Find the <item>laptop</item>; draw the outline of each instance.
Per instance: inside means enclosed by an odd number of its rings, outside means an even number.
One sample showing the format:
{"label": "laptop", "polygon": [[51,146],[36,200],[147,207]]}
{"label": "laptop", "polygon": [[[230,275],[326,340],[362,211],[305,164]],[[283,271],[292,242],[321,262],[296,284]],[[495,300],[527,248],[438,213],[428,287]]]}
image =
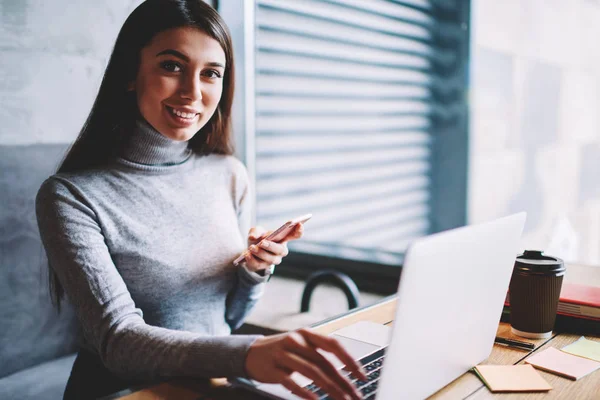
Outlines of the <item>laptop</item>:
{"label": "laptop", "polygon": [[[397,307],[392,327],[371,322],[359,322],[332,333],[356,360],[360,360],[367,372],[368,381],[353,381],[366,399],[387,400],[400,399],[423,399],[433,394],[488,357],[491,352],[526,217],[525,213],[519,213],[487,223],[450,230],[416,240],[407,251],[397,294]],[[270,399],[299,399],[281,385],[261,383],[238,378],[233,384],[261,394]],[[302,375],[295,373],[291,376],[296,382],[317,394],[322,399],[328,399],[327,394]],[[341,369],[341,363],[328,352],[327,357]]]}

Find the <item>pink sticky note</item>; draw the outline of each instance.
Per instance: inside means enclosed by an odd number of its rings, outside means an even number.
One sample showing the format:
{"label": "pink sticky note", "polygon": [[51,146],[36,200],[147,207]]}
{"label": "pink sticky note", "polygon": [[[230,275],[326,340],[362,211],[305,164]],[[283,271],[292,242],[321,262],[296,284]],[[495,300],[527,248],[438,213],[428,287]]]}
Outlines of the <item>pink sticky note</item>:
{"label": "pink sticky note", "polygon": [[599,368],[600,368],[600,362],[595,361],[565,353],[553,347],[547,349],[526,359],[525,362],[532,365],[537,368],[543,370],[575,380],[577,380]]}

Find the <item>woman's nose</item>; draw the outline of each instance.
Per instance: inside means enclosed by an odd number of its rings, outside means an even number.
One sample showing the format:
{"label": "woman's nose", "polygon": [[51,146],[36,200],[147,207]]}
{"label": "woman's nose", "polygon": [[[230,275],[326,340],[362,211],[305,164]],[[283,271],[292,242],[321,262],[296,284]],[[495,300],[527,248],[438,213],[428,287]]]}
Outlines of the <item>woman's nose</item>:
{"label": "woman's nose", "polygon": [[202,99],[202,84],[201,79],[197,76],[185,76],[182,80],[180,90],[180,96],[193,102]]}

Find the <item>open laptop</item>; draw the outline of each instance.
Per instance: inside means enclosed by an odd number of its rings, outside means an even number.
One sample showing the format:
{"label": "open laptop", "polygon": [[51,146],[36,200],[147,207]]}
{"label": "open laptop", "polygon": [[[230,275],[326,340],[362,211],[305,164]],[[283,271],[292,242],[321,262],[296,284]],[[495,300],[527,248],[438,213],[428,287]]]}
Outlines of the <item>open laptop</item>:
{"label": "open laptop", "polygon": [[[418,239],[410,246],[405,259],[398,290],[397,307],[392,328],[371,322],[359,322],[332,333],[354,358],[361,361],[368,373],[369,380],[355,382],[365,398],[378,400],[421,399],[428,397],[488,357],[491,352],[525,221],[525,213],[519,213],[487,223],[459,228]],[[235,382],[235,386],[242,386],[272,399],[299,399],[281,385],[262,383],[240,379]],[[326,399],[327,395],[301,374],[293,373],[292,379]],[[340,362],[329,355],[331,360],[341,367]]]}

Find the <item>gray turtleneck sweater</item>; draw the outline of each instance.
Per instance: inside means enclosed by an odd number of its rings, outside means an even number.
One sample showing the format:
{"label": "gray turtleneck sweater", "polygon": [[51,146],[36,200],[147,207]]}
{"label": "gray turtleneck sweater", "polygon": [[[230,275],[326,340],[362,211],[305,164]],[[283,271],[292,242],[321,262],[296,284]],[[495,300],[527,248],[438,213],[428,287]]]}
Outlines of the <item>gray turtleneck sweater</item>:
{"label": "gray turtleneck sweater", "polygon": [[123,378],[148,379],[178,376],[212,377],[245,375],[244,367],[247,350],[257,336],[230,335],[231,329],[237,328],[261,295],[266,278],[243,267],[234,267],[232,262],[245,248],[251,213],[248,178],[244,166],[233,157],[217,155],[199,156],[189,150],[186,142],[179,142],[166,138],[142,120],[137,123],[127,147],[113,164],[103,169],[52,176],[42,184],[35,201],[40,232],[50,265],[56,273],[70,301],[75,307],[82,330],[84,347],[97,354],[108,369]]}

